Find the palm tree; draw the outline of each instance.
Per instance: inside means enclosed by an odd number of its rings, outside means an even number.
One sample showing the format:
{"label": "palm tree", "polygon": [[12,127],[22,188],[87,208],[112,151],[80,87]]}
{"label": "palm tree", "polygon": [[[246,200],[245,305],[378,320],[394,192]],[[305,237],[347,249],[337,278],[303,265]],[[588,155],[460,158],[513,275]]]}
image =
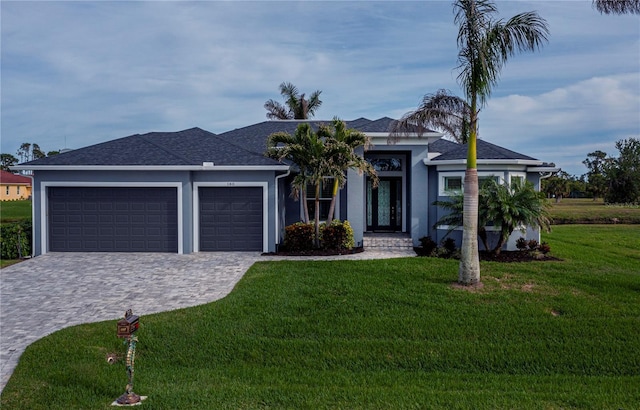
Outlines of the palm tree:
{"label": "palm tree", "polygon": [[493,19],[493,15],[497,13],[496,5],[491,0],[455,0],[454,5],[455,16],[454,21],[459,27],[457,39],[459,70],[458,79],[470,108],[467,160],[464,184],[463,236],[458,280],[461,284],[470,285],[480,282],[480,271],[477,236],[478,216],[478,197],[477,154],[476,150],[478,129],[478,114],[489,98],[493,88],[498,82],[500,71],[508,59],[519,51],[534,51],[547,41],[548,29],[546,21],[535,12],[520,13],[506,21]]}
{"label": "palm tree", "polygon": [[[543,193],[536,191],[532,183],[528,181],[524,182],[514,182],[510,187],[505,184],[501,184],[492,179],[482,187],[484,202],[486,209],[486,219],[493,222],[494,226],[500,226],[498,240],[491,252],[498,254],[514,230],[519,226],[532,226],[549,231],[550,227],[549,213],[548,211],[549,205]],[[488,242],[484,247],[489,250]]]}
{"label": "palm tree", "polygon": [[[479,192],[479,219],[477,235],[481,240],[485,249],[499,255],[503,246],[516,228],[520,226],[533,226],[549,231],[550,227],[549,212],[549,205],[544,193],[538,192],[530,182],[514,182],[510,187],[506,184],[502,184],[491,178],[482,187]],[[449,230],[447,235],[458,227],[463,226],[463,207],[464,199],[463,195],[456,195],[445,201],[437,201],[433,203],[451,212],[439,219],[436,225],[449,225]],[[489,244],[489,236],[485,226],[490,223],[499,228],[498,240],[493,247]]]}
{"label": "palm tree", "polygon": [[347,129],[345,122],[336,117],[329,126],[323,125],[319,128],[318,135],[324,139],[327,150],[326,158],[329,162],[330,172],[327,176],[331,177],[333,180],[332,198],[326,223],[328,226],[334,218],[336,198],[339,189],[343,187],[346,181],[346,171],[350,169],[356,169],[360,174],[367,173],[370,177],[376,187],[378,180],[374,167],[361,156],[356,153],[354,150],[362,145],[366,151],[370,145],[370,140],[365,134],[353,129]]}
{"label": "palm tree", "polygon": [[428,94],[423,97],[423,101],[417,109],[406,114],[398,121],[394,125],[392,131],[395,134],[404,134],[410,132],[421,134],[429,129],[434,129],[442,132],[448,137],[459,143],[464,144],[467,142],[469,131],[470,107],[465,100],[452,94],[447,90],[441,89],[433,94]]}
{"label": "palm tree", "polygon": [[640,14],[640,0],[594,0],[592,4],[601,14]]}
{"label": "palm tree", "polygon": [[[309,168],[313,165],[312,150],[309,148],[314,140],[312,134],[314,134],[309,124],[304,123],[298,126],[293,136],[285,132],[279,132],[271,134],[267,141],[267,147],[266,156],[282,161],[286,160],[296,165],[298,169],[298,173],[292,182],[292,196],[297,199],[300,195],[306,199],[306,188],[308,181],[307,177],[309,173]],[[309,213],[306,201],[303,201],[304,218],[303,222],[309,223]]]}
{"label": "palm tree", "polygon": [[331,164],[334,148],[327,146],[322,138],[314,131],[308,123],[301,123],[297,128],[293,136],[284,132],[273,133],[268,137],[266,155],[280,161],[287,160],[298,166],[298,172],[292,182],[292,194],[294,198],[302,197],[305,223],[309,223],[309,216],[306,191],[308,185],[313,187],[315,202],[314,222],[315,228],[315,246],[319,247],[320,191],[323,180],[332,173],[333,169]]}
{"label": "palm tree", "polygon": [[283,120],[296,119],[307,119],[315,114],[315,111],[321,106],[322,102],[319,98],[321,91],[317,90],[312,93],[309,99],[305,99],[305,94],[300,95],[297,87],[288,82],[284,82],[279,85],[281,95],[285,98],[285,106],[271,99],[264,103],[264,107],[267,111],[267,118],[272,119],[279,119]]}

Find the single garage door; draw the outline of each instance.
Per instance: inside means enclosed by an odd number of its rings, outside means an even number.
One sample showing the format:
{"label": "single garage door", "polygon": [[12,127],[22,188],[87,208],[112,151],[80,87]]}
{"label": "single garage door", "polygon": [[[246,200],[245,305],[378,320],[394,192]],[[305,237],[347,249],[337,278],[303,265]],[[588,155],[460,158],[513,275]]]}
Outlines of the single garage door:
{"label": "single garage door", "polygon": [[263,251],[263,192],[261,187],[201,187],[198,192],[199,198],[199,250],[204,251]]}
{"label": "single garage door", "polygon": [[48,187],[49,232],[49,250],[59,252],[178,252],[177,199],[177,188],[167,187]]}

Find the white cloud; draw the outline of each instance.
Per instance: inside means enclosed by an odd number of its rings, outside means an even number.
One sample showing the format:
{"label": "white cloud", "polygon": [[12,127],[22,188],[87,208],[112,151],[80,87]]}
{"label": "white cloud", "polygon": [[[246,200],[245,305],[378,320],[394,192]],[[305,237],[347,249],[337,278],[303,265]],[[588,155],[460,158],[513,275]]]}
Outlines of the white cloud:
{"label": "white cloud", "polygon": [[[181,129],[198,126],[217,133],[265,120],[264,102],[270,98],[279,99],[278,84],[289,80],[305,93],[320,89],[324,103],[317,116],[326,120],[336,115],[344,119],[398,117],[417,107],[423,95],[444,87],[459,94],[456,78],[456,34],[450,2],[377,2],[79,2],[53,1],[49,2],[2,2],[2,90],[2,152],[14,152],[22,141],[38,142],[44,149],[61,148],[66,137],[68,146],[75,148],[138,132]],[[640,27],[635,16],[603,16],[592,10],[590,2],[497,2],[503,18],[522,11],[537,9],[551,24],[550,42],[540,52],[516,56],[505,66],[499,85],[481,115],[481,137],[540,159],[561,162],[560,152],[569,152],[579,144],[609,143],[638,132],[640,52]]]}

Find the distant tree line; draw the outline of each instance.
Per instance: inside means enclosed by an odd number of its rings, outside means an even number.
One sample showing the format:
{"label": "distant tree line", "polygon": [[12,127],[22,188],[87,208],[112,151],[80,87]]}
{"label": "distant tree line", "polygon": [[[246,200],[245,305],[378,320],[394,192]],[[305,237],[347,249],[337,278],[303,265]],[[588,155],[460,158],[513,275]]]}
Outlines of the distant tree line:
{"label": "distant tree line", "polygon": [[556,175],[543,180],[542,189],[550,197],[555,197],[558,202],[564,197],[591,197],[595,200],[602,197],[606,203],[640,203],[640,139],[630,138],[617,141],[615,145],[619,153],[617,157],[608,156],[605,152],[599,150],[589,153],[583,163],[587,167],[588,171],[580,177],[572,176],[562,171]]}
{"label": "distant tree line", "polygon": [[44,152],[37,143],[30,143],[26,142],[22,143],[16,154],[17,156],[7,153],[0,154],[0,169],[7,171],[10,171],[10,167],[22,163],[59,154],[58,150]]}

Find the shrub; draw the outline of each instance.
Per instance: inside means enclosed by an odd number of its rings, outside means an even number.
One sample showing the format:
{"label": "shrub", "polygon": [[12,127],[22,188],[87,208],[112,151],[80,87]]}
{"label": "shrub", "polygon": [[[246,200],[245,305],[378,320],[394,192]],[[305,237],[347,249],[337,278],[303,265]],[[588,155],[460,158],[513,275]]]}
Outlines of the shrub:
{"label": "shrub", "polygon": [[522,251],[526,250],[528,246],[528,242],[527,241],[524,237],[520,237],[516,242],[516,244],[515,245],[518,250]]}
{"label": "shrub", "polygon": [[458,254],[455,241],[453,238],[445,238],[441,243],[441,248],[438,249],[437,252],[438,257],[447,258],[457,258]]}
{"label": "shrub", "polygon": [[348,221],[333,220],[328,227],[325,223],[321,228],[321,244],[324,249],[329,249],[344,250],[353,248],[355,244],[354,240],[353,231]]}
{"label": "shrub", "polygon": [[313,249],[314,235],[315,230],[314,225],[309,223],[298,222],[285,227],[284,248],[289,251],[304,251]]}
{"label": "shrub", "polygon": [[539,245],[538,241],[534,239],[532,239],[527,242],[527,243],[530,250],[532,250],[532,251],[537,249]]}
{"label": "shrub", "polygon": [[32,232],[32,226],[31,221],[23,221],[4,224],[0,227],[0,258],[5,260],[10,259],[16,259],[27,256],[31,254]]}
{"label": "shrub", "polygon": [[538,246],[538,250],[544,254],[545,254],[549,253],[551,249],[549,244],[545,242],[543,242]]}
{"label": "shrub", "polygon": [[437,248],[437,244],[430,236],[426,236],[419,239],[419,240],[421,244],[421,248],[418,253],[422,256],[432,256]]}

